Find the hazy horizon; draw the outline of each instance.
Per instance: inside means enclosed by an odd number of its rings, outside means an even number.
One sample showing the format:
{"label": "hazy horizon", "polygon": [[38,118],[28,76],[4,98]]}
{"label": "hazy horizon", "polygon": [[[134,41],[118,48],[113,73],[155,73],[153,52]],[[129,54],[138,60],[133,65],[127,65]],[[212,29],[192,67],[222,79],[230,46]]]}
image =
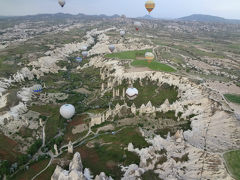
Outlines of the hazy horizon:
{"label": "hazy horizon", "polygon": [[[1,4],[0,9],[0,16],[21,16],[26,15],[45,14],[45,13],[49,14],[62,13],[77,14],[81,13],[91,15],[95,15],[104,14],[108,15],[119,14],[119,15],[124,14],[129,17],[139,17],[148,14],[144,6],[145,0],[123,0],[119,1],[107,0],[90,0],[86,1],[74,0],[66,0],[66,4],[64,8],[61,8],[58,4],[58,0],[43,0],[39,1],[27,0],[14,0],[8,1],[4,0],[0,0]],[[170,0],[155,0],[156,6],[154,10],[150,15],[157,18],[165,18],[172,19],[191,15],[192,14],[204,14],[208,15],[217,16],[229,19],[240,19],[240,0],[228,0],[228,2],[225,0],[211,0],[211,2],[208,0],[195,0],[194,2],[191,0]]]}

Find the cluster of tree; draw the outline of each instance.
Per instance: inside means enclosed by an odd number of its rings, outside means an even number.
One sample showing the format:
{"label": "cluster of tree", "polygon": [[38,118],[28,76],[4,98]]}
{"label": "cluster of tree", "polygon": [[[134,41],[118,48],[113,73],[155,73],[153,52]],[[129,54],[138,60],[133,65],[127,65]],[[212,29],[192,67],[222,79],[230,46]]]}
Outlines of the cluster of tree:
{"label": "cluster of tree", "polygon": [[42,149],[43,152],[49,152],[47,151],[52,150],[54,153],[54,144],[55,144],[59,147],[61,144],[63,140],[63,136],[58,136],[60,137],[57,137],[53,139],[52,139],[49,141],[48,142]]}

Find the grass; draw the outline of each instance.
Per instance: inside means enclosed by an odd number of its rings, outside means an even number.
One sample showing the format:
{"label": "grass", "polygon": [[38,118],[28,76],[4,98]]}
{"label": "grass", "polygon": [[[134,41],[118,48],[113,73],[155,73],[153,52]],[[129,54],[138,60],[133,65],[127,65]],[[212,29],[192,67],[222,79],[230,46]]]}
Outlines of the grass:
{"label": "grass", "polygon": [[[128,51],[122,52],[109,54],[105,55],[105,58],[111,58],[126,59],[130,59],[135,60],[130,64],[133,66],[147,67],[153,70],[158,71],[171,72],[175,72],[176,70],[169,66],[165,64],[159,63],[155,61],[153,61],[150,63],[146,61],[145,60],[145,53],[148,52],[152,52],[151,48],[146,50],[144,50]],[[139,60],[140,59],[142,60]]]}
{"label": "grass", "polygon": [[46,136],[47,140],[51,139],[52,138],[58,133],[59,129],[62,129],[63,127],[64,120],[60,115],[59,110],[59,106],[55,105],[53,105],[47,104],[49,105],[36,106],[38,105],[33,105],[30,109],[37,112],[41,113],[41,115],[48,116],[47,121],[45,129]]}
{"label": "grass", "polygon": [[173,72],[175,72],[177,71],[173,68],[165,64],[160,63],[155,61],[149,62],[141,60],[136,60],[132,62],[131,65],[134,66],[143,67],[147,67],[155,71]]}
{"label": "grass", "polygon": [[145,53],[148,52],[152,52],[152,50],[151,49],[147,49],[145,50],[139,50],[131,51],[127,51],[116,53],[109,54],[105,55],[105,58],[112,58],[125,59],[129,59],[136,60],[140,58],[145,59]]}
{"label": "grass", "polygon": [[165,51],[161,51],[161,58],[164,59],[170,60],[176,63],[181,64],[184,62],[183,56],[182,58],[181,56],[177,54],[172,52],[170,53]]}
{"label": "grass", "polygon": [[135,148],[141,148],[148,147],[149,145],[145,140],[143,136],[141,134],[136,128],[132,127],[129,127],[125,128],[115,135],[111,136],[112,135],[104,135],[100,137],[100,138],[104,140],[104,142],[112,142],[116,144],[120,144],[124,146],[128,146],[129,143],[132,142]]}
{"label": "grass", "polygon": [[[133,100],[128,100],[126,97],[126,103],[130,106],[131,106],[133,102],[138,108],[143,104],[145,104],[146,105],[150,100],[152,104],[152,105],[157,107],[164,103],[165,100],[168,99],[170,104],[171,104],[177,100],[178,92],[178,91],[177,87],[173,86],[169,86],[168,84],[163,84],[163,85],[159,87],[158,85],[153,83],[152,81],[146,79],[144,80],[143,81],[143,86],[140,85],[139,81],[135,81],[135,82],[133,85],[133,87],[137,88],[138,90],[139,95]],[[126,88],[128,87],[127,84],[124,84],[120,86],[119,87],[121,93],[124,86]],[[123,104],[123,102],[119,100],[116,100],[112,103],[116,104],[119,103],[119,104]]]}
{"label": "grass", "polygon": [[240,95],[228,94],[224,94],[224,97],[229,101],[235,103],[240,104]]}
{"label": "grass", "polygon": [[155,174],[153,170],[149,170],[145,172],[142,176],[142,180],[163,180],[159,178],[157,174]]}
{"label": "grass", "polygon": [[[49,161],[49,159],[44,159],[46,160],[42,160],[38,162],[34,163],[30,165],[28,170],[22,170],[17,173],[13,178],[10,179],[13,180],[30,180],[38,173],[43,169],[45,168]],[[48,179],[50,179],[49,176]]]}
{"label": "grass", "polygon": [[[9,58],[11,57],[0,57],[0,76],[3,77],[8,77],[13,74],[17,72],[18,69],[19,71],[20,67],[19,65],[18,67],[16,60],[14,59]],[[8,62],[6,61],[11,62],[11,64],[5,63]]]}
{"label": "grass", "polygon": [[240,180],[240,162],[239,164],[240,160],[240,150],[236,150],[238,151],[234,151],[228,152],[224,154],[224,158],[226,162],[226,164],[228,168],[228,169],[234,177],[235,178],[238,180]]}

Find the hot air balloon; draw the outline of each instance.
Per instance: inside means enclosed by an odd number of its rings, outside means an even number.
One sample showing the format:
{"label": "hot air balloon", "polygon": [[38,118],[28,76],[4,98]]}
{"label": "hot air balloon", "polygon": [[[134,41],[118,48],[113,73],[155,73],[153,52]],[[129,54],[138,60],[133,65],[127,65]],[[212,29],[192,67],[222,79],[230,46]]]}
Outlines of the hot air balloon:
{"label": "hot air balloon", "polygon": [[121,29],[120,34],[123,38],[125,34],[125,32],[126,31],[122,30]]}
{"label": "hot air balloon", "polygon": [[81,49],[83,51],[87,51],[87,46],[82,46]]}
{"label": "hot air balloon", "polygon": [[81,61],[82,63],[82,58],[80,57],[76,57],[76,61],[80,63]]}
{"label": "hot air balloon", "polygon": [[155,4],[154,1],[150,0],[148,0],[147,2],[146,0],[145,7],[149,13],[155,8]]}
{"label": "hot air balloon", "polygon": [[88,55],[88,52],[87,51],[83,51],[82,54],[82,55],[85,59]]}
{"label": "hot air balloon", "polygon": [[40,84],[36,84],[38,85],[34,85],[32,88],[32,92],[37,93],[41,92],[43,88],[42,87]]}
{"label": "hot air balloon", "polygon": [[73,105],[69,104],[65,104],[61,106],[60,111],[61,116],[66,119],[69,119],[73,117],[75,113],[75,107]]}
{"label": "hot air balloon", "polygon": [[135,29],[138,31],[141,26],[141,22],[134,22]]}
{"label": "hot air balloon", "polygon": [[148,60],[149,63],[153,61],[151,60],[154,60],[155,57],[153,53],[151,52],[146,52],[145,55],[145,59]]}
{"label": "hot air balloon", "polygon": [[129,99],[132,100],[136,98],[138,94],[138,90],[135,88],[131,88],[133,87],[129,88],[126,90],[126,94]]}
{"label": "hot air balloon", "polygon": [[115,49],[115,46],[113,45],[109,45],[109,49],[112,53]]}
{"label": "hot air balloon", "polygon": [[65,3],[65,0],[59,0],[58,2],[61,7],[64,7]]}

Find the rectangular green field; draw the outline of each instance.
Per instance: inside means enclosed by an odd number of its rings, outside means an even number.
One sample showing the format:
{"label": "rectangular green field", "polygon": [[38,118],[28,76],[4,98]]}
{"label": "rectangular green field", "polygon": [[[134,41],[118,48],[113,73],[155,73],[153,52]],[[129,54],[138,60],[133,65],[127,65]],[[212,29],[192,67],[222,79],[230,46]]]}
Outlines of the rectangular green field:
{"label": "rectangular green field", "polygon": [[238,180],[240,180],[240,162],[239,164],[240,160],[240,150],[236,150],[238,151],[234,151],[228,152],[224,154],[224,158],[226,162],[227,167],[230,172],[234,177],[235,178]]}
{"label": "rectangular green field", "polygon": [[134,66],[143,67],[147,67],[153,70],[157,71],[172,72],[176,72],[176,70],[169,66],[165,64],[160,63],[155,61],[150,62],[143,60],[136,60],[132,62],[131,65]]}
{"label": "rectangular green field", "polygon": [[128,51],[116,53],[109,54],[105,55],[105,58],[111,58],[126,59],[131,59],[135,60],[139,58],[137,57],[142,57],[144,59],[146,51],[147,52],[152,52],[152,50],[151,49],[147,49],[145,50],[140,50],[132,51]]}
{"label": "rectangular green field", "polygon": [[240,104],[240,95],[228,94],[224,94],[224,97],[229,101],[235,103]]}

